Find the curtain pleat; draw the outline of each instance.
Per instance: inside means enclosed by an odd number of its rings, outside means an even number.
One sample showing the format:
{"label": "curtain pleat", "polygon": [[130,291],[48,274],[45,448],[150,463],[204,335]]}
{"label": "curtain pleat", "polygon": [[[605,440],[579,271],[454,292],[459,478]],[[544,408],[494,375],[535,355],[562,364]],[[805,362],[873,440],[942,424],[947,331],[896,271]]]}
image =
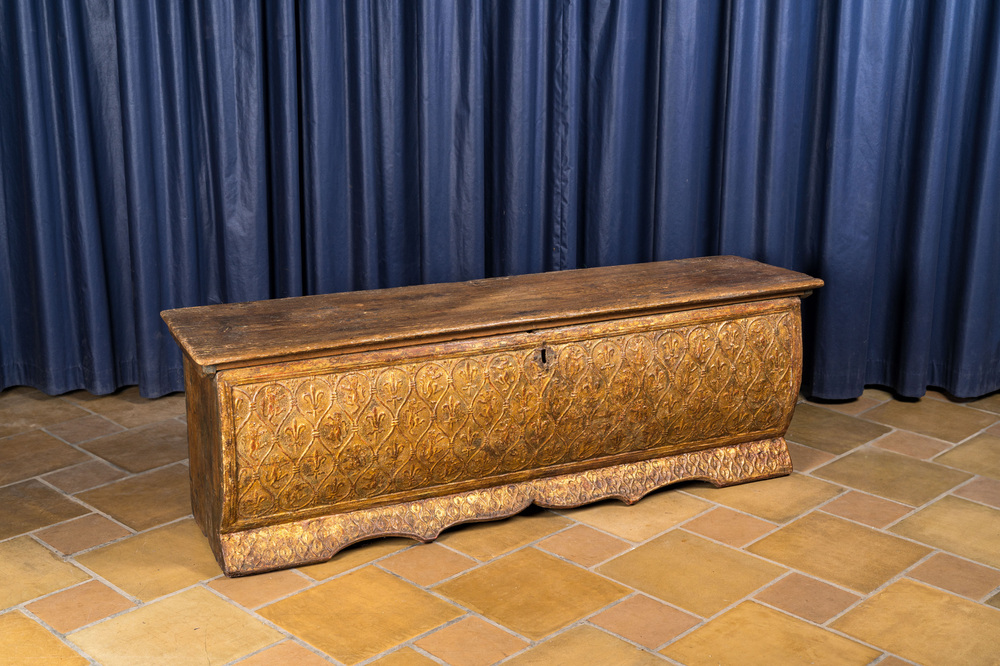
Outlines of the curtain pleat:
{"label": "curtain pleat", "polygon": [[0,387],[27,384],[55,393],[81,388],[100,394],[134,383],[149,397],[183,388],[181,358],[158,313],[175,307],[718,254],[736,254],[811,273],[827,282],[804,306],[805,392],[824,398],[856,397],[866,384],[880,384],[912,397],[935,385],[963,397],[1000,390],[1000,7],[990,0],[938,2],[654,0],[488,0],[419,2],[6,0],[0,11]]}

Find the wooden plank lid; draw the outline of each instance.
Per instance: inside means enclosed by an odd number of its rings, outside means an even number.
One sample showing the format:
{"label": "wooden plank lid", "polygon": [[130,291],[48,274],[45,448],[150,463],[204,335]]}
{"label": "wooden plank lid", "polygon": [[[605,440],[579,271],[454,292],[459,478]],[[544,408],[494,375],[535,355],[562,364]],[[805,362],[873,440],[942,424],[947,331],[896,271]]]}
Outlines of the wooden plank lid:
{"label": "wooden plank lid", "polygon": [[285,360],[512,332],[789,296],[804,296],[824,282],[800,273],[733,256],[720,256],[575,270],[448,283],[174,309],[160,313],[182,349],[198,366],[237,367],[272,360]]}

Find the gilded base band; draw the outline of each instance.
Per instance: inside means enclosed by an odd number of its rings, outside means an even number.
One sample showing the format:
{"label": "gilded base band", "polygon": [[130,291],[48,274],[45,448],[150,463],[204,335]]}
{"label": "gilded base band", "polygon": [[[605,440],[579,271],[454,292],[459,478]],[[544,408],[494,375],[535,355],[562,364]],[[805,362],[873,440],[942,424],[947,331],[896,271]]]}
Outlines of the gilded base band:
{"label": "gilded base band", "polygon": [[209,535],[220,564],[227,575],[236,576],[325,561],[350,544],[375,537],[402,536],[426,542],[434,539],[446,528],[462,523],[498,519],[516,514],[533,503],[547,508],[569,508],[608,498],[618,498],[630,505],[657,488],[685,480],[707,480],[718,487],[786,475],[793,470],[785,440],[780,437],[678,454],[671,456],[481,489],[455,494],[348,512],[218,535]]}

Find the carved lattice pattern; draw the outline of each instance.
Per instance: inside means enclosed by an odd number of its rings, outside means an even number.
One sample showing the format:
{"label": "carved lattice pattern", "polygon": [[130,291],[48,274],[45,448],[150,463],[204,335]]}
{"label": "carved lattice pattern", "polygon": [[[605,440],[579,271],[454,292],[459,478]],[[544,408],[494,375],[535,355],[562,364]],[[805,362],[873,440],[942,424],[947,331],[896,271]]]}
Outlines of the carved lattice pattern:
{"label": "carved lattice pattern", "polygon": [[485,479],[528,470],[540,477],[546,468],[644,451],[665,455],[676,445],[777,429],[791,406],[785,404],[793,380],[793,332],[797,319],[790,311],[524,348],[492,351],[243,384],[232,387],[239,521],[252,521],[272,515],[369,500],[411,491]]}

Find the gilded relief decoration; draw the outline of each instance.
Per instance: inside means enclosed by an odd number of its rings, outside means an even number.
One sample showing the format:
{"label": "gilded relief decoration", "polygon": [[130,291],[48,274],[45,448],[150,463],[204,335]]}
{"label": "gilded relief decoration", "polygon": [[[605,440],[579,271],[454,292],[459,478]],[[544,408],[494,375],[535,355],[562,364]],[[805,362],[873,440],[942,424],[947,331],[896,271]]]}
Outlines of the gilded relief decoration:
{"label": "gilded relief decoration", "polygon": [[410,537],[424,541],[432,540],[445,528],[464,522],[502,518],[515,514],[532,503],[551,508],[573,507],[614,496],[631,504],[656,488],[682,480],[706,479],[720,486],[783,475],[791,472],[791,461],[782,437],[647,460],[420,500],[416,500],[221,535],[221,561],[227,575],[243,575],[326,560],[348,545],[367,538],[389,535]]}
{"label": "gilded relief decoration", "polygon": [[[536,478],[559,472],[644,457],[663,456],[683,450],[684,443],[732,440],[782,432],[793,407],[796,387],[798,312],[784,311],[613,335],[399,362],[232,385],[232,414],[236,477],[235,520],[243,526],[267,525],[269,516],[300,516],[312,510],[353,511],[405,498],[399,507],[386,507],[396,524],[462,522],[459,514],[429,522],[408,512],[415,490],[436,489],[423,497]],[[527,490],[509,490],[521,499],[493,497],[498,491],[482,490],[475,501],[495,501],[504,516],[532,496]],[[331,542],[351,542],[350,529],[329,517],[330,529],[349,530]],[[230,539],[252,539],[248,536],[226,535]],[[457,511],[450,503],[441,511]],[[321,534],[310,538],[325,543]]]}

